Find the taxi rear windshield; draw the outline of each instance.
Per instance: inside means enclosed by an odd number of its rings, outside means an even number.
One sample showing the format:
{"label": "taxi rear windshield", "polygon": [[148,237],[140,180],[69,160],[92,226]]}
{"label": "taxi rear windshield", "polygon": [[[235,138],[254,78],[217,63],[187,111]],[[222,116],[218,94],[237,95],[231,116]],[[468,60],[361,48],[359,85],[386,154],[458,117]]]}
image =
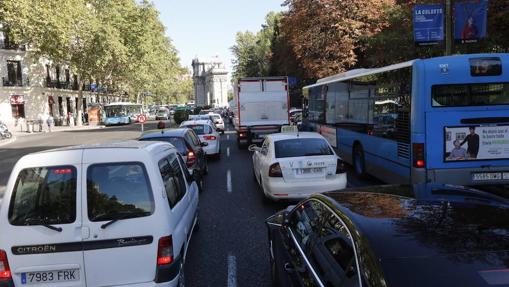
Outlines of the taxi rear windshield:
{"label": "taxi rear windshield", "polygon": [[509,104],[509,83],[485,83],[481,84],[464,84],[442,85],[436,85],[432,87],[432,107],[448,107],[471,106],[505,105]]}
{"label": "taxi rear windshield", "polygon": [[9,209],[9,222],[13,225],[19,226],[24,225],[40,225],[63,224],[73,223],[76,218],[76,187],[77,183],[76,169],[71,166],[59,166],[55,167],[39,167],[24,169],[19,173],[14,189]]}
{"label": "taxi rear windshield", "polygon": [[303,138],[301,139],[292,139],[276,141],[274,144],[275,146],[275,154],[276,158],[300,157],[303,156],[312,156],[333,155],[333,153],[327,142],[325,140],[317,138]]}

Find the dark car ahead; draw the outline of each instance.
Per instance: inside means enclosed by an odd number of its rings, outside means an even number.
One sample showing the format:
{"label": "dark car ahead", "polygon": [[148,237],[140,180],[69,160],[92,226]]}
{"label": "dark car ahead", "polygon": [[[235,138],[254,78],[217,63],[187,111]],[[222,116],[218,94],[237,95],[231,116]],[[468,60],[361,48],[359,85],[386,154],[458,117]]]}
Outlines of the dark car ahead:
{"label": "dark car ahead", "polygon": [[374,287],[469,286],[509,286],[509,202],[504,198],[482,191],[457,186],[437,185],[403,185],[399,186],[380,186],[331,192],[314,195],[295,206],[275,214],[267,219],[271,263],[274,286],[367,286]]}
{"label": "dark car ahead", "polygon": [[202,147],[208,145],[206,142],[201,142],[199,138],[191,128],[179,128],[177,129],[171,129],[153,130],[145,132],[139,139],[141,141],[161,141],[168,142],[174,145],[182,156],[190,172],[196,179],[201,192],[203,190],[204,180],[204,175],[208,173],[208,168],[206,155]]}

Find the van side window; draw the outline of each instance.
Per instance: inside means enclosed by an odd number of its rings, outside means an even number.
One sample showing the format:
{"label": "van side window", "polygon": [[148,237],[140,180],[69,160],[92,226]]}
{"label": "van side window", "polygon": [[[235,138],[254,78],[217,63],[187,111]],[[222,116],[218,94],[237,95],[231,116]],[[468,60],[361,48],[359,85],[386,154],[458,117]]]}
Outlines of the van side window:
{"label": "van side window", "polygon": [[187,184],[183,173],[177,158],[175,154],[169,154],[168,159],[172,168],[174,176],[178,185],[178,192],[177,201],[178,201],[183,198],[187,190]]}
{"label": "van side window", "polygon": [[172,208],[177,204],[178,188],[177,184],[172,174],[172,169],[170,163],[169,163],[167,158],[163,158],[165,159],[160,160],[158,164],[162,179],[163,179],[165,190],[170,208]]}
{"label": "van side window", "polygon": [[89,219],[93,222],[134,218],[148,216],[154,212],[155,204],[149,179],[144,165],[139,162],[125,162],[119,163],[94,164],[87,168],[87,192],[88,214]]}
{"label": "van side window", "polygon": [[77,173],[75,167],[71,166],[58,166],[54,167],[40,167],[23,169],[19,174],[17,178],[11,200],[8,214],[9,222],[13,225],[32,225],[55,224],[68,224],[73,223],[76,219],[76,199]]}
{"label": "van side window", "polygon": [[172,209],[185,195],[187,189],[187,185],[185,180],[184,175],[180,167],[179,162],[175,154],[170,154],[169,156],[159,161],[159,167],[162,178],[164,183],[169,205]]}
{"label": "van side window", "polygon": [[[189,171],[186,164],[185,163],[181,155],[179,154],[178,153],[177,158],[180,164],[182,170],[183,170],[185,178],[187,179],[192,178],[192,176]],[[189,180],[188,183],[190,183]]]}

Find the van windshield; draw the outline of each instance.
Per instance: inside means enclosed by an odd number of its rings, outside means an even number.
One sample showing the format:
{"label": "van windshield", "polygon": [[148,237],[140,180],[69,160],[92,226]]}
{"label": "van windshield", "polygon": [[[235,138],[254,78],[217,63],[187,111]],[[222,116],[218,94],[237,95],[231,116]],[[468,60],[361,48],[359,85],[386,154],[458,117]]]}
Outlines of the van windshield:
{"label": "van windshield", "polygon": [[24,169],[19,173],[12,196],[9,211],[9,222],[13,225],[19,226],[24,225],[67,224],[75,222],[76,216],[76,169],[72,166],[58,166],[56,167],[40,167]]}
{"label": "van windshield", "polygon": [[87,192],[88,216],[91,221],[103,221],[133,218],[147,216],[153,213],[155,206],[154,200],[146,171],[142,163],[108,163],[106,164],[98,164],[90,166],[87,171]]}

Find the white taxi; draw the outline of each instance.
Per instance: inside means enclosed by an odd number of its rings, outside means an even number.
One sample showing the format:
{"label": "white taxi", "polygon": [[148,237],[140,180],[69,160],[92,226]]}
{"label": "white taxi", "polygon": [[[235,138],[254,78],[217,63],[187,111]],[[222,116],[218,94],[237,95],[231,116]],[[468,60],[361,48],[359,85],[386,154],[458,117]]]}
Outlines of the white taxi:
{"label": "white taxi", "polygon": [[343,162],[336,154],[324,137],[317,133],[307,132],[287,132],[267,135],[261,147],[252,144],[248,149],[255,152],[252,157],[254,175],[264,194],[269,199],[275,200],[282,199],[299,199],[307,197],[314,193],[331,191],[345,188],[347,184],[347,177]]}
{"label": "white taxi", "polygon": [[220,135],[210,120],[189,120],[181,123],[180,128],[189,128],[193,130],[199,137],[201,142],[205,142],[208,144],[202,148],[207,155],[217,157],[215,158],[220,158],[221,151],[220,142]]}

